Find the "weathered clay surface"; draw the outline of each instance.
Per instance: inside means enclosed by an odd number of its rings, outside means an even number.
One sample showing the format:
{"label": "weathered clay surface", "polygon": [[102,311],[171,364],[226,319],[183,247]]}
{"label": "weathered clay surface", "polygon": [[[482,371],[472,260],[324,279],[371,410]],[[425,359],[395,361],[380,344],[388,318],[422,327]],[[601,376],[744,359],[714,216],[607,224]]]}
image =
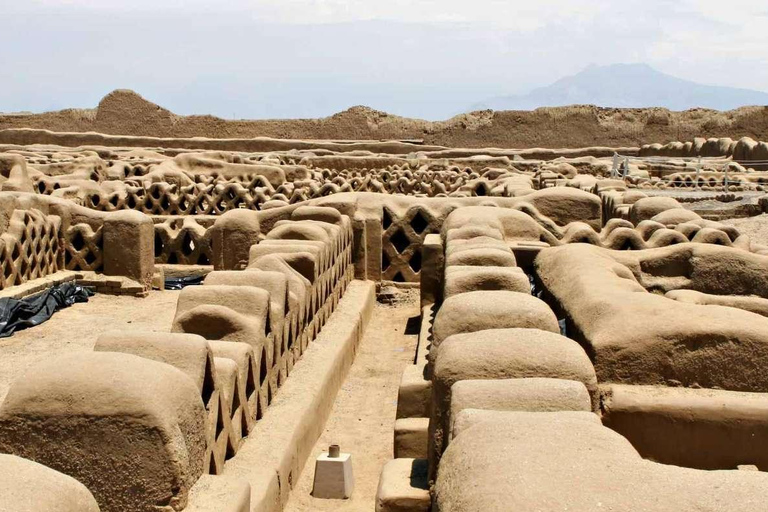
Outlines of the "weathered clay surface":
{"label": "weathered clay surface", "polygon": [[444,455],[435,488],[435,506],[441,512],[457,512],[483,510],[559,510],[592,511],[596,509],[672,511],[689,510],[768,510],[762,496],[768,487],[768,477],[764,473],[744,471],[718,471],[710,472],[664,465],[644,460],[626,439],[601,425],[595,416],[588,420],[589,413],[540,413],[508,412],[472,426],[455,438]]}
{"label": "weathered clay surface", "polygon": [[[356,374],[397,384],[402,368],[383,379],[394,350],[416,346],[398,392],[382,386],[367,401],[399,399],[394,427],[381,439],[363,425],[387,423],[359,406],[342,408],[334,424],[355,425],[340,437],[372,446],[362,454],[361,486],[371,495],[338,504],[310,501],[314,511],[373,508],[371,459],[388,456],[405,457],[385,466],[376,502],[379,510],[428,510],[432,494],[438,510],[580,509],[761,510],[765,483],[761,473],[697,470],[765,469],[768,458],[762,434],[768,355],[768,238],[753,226],[767,208],[764,142],[723,137],[630,148],[528,149],[450,148],[433,144],[446,129],[456,141],[468,132],[449,123],[422,134],[427,140],[162,139],[24,130],[0,131],[0,294],[19,299],[67,280],[96,286],[97,292],[143,297],[170,277],[203,282],[179,292],[173,322],[101,335],[94,345],[79,329],[56,344],[56,355],[14,382],[0,410],[0,450],[25,456],[79,480],[104,510],[224,510],[278,512],[307,477],[304,461],[328,446],[313,446],[322,433],[338,388],[346,399],[360,388],[342,386],[374,301],[374,285],[392,320],[378,320],[375,353]],[[104,100],[96,126],[134,104],[136,117],[124,125],[133,134],[142,115],[164,126],[169,114],[121,93]],[[481,123],[469,116],[477,140],[486,140],[504,116],[485,114]],[[378,119],[377,139],[396,133],[392,123]],[[193,120],[177,118],[166,135],[181,134]],[[76,485],[62,484],[74,500],[87,500]],[[417,303],[413,286],[420,286],[418,317],[403,308]],[[751,216],[749,223],[726,221],[731,216]]]}

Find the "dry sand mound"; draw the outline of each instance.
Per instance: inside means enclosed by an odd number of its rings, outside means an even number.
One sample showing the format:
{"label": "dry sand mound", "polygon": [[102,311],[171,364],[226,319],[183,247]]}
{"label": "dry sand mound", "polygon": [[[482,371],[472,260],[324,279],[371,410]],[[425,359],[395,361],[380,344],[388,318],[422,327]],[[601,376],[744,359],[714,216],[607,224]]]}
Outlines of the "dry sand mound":
{"label": "dry sand mound", "polygon": [[143,98],[132,90],[116,90],[104,97],[96,109],[71,109],[40,114],[0,114],[0,128],[35,128],[63,132],[81,132],[92,131],[109,134],[173,137],[245,138],[262,137],[305,139],[423,139],[425,143],[455,147],[543,147],[632,146],[669,140],[690,140],[696,137],[730,137],[737,140],[745,135],[757,140],[768,140],[768,107],[747,107],[725,112],[703,109],[675,112],[659,108],[637,109],[616,109],[591,106],[575,106],[538,109],[534,111],[478,111],[459,115],[448,120],[436,122],[405,118],[360,106],[320,119],[270,120],[226,120],[209,115],[179,116]]}

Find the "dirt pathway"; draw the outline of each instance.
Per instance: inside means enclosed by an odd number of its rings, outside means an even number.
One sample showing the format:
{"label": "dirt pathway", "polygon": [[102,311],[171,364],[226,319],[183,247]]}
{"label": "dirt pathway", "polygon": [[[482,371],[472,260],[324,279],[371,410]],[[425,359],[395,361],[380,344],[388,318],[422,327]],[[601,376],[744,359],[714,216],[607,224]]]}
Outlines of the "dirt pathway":
{"label": "dirt pathway", "polygon": [[[344,511],[373,512],[379,476],[384,463],[393,457],[393,435],[398,387],[402,372],[406,365],[412,363],[417,339],[414,319],[407,330],[409,319],[419,315],[418,293],[412,292],[394,306],[376,305],[347,379],[340,390],[324,431],[317,443],[285,508],[286,512]],[[352,453],[355,486],[353,496],[348,500],[328,500],[311,498],[315,458],[332,443],[340,444],[342,452]]]}

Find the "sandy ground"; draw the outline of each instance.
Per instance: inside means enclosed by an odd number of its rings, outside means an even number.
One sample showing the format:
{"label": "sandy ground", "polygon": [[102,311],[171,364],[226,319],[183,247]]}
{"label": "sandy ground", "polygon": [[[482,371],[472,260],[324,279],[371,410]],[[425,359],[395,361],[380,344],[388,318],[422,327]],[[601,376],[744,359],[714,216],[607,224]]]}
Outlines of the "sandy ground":
{"label": "sandy ground", "polygon": [[169,331],[175,313],[178,291],[152,291],[148,297],[143,299],[134,297],[97,294],[86,303],[77,304],[58,312],[48,321],[38,326],[18,332],[8,338],[0,339],[0,403],[4,399],[13,380],[19,377],[31,366],[38,362],[61,353],[79,351],[90,351],[99,335],[108,331]]}
{"label": "sandy ground", "polygon": [[768,215],[764,214],[758,216],[746,218],[729,219],[721,221],[724,224],[731,225],[737,228],[741,233],[749,236],[753,242],[764,245],[768,245]]}
{"label": "sandy ground", "polygon": [[[419,316],[418,293],[410,292],[407,299],[395,306],[376,305],[371,322],[368,326],[349,374],[338,394],[324,432],[319,439],[285,508],[285,512],[336,511],[373,511],[380,472],[385,462],[393,457],[393,436],[397,396],[401,374],[406,365],[412,363],[418,336],[405,333],[409,318]],[[333,443],[340,445],[342,452],[352,453],[355,486],[352,498],[348,500],[328,500],[311,498],[311,493],[314,475],[315,458]]]}

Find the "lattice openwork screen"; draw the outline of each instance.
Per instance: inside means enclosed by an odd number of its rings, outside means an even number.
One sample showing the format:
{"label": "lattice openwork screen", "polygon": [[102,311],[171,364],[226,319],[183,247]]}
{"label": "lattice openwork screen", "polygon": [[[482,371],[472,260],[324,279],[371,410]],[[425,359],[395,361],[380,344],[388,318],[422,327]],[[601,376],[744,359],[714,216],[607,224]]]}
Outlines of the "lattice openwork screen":
{"label": "lattice openwork screen", "polygon": [[46,276],[57,272],[61,266],[61,250],[59,242],[59,233],[61,221],[58,216],[46,215],[38,210],[16,210],[12,215],[8,230],[0,236],[0,266],[2,270],[0,277],[0,288],[4,289],[11,286],[21,284],[27,281]]}
{"label": "lattice openwork screen", "polygon": [[98,271],[103,271],[103,254],[102,225],[94,230],[90,225],[83,223],[70,226],[67,230],[64,237],[65,253],[65,265],[67,270]]}
{"label": "lattice openwork screen", "polygon": [[[104,188],[82,195],[72,192],[71,199],[86,207],[100,211],[134,210],[151,215],[220,215],[232,209],[243,208],[258,210],[268,200],[279,200],[291,204],[345,192],[372,192],[390,195],[406,195],[428,197],[448,196],[456,194],[463,196],[490,195],[490,189],[471,168],[443,170],[396,168],[387,169],[365,169],[351,170],[313,169],[313,178],[272,184],[264,176],[248,175],[229,178],[202,174],[189,174],[189,179],[196,182],[185,185],[162,181],[156,182],[143,181],[133,176],[126,178],[122,189]],[[49,195],[68,185],[56,177],[45,176],[35,179],[38,193]]]}
{"label": "lattice openwork screen", "polygon": [[192,217],[182,217],[180,218],[168,219],[161,223],[156,223],[154,227],[155,231],[155,237],[154,246],[156,263],[161,264],[210,265],[212,254],[210,230],[201,225]]}
{"label": "lattice openwork screen", "polygon": [[387,206],[383,206],[382,223],[382,279],[397,282],[418,282],[420,278],[421,264],[421,247],[425,237],[429,234],[439,232],[440,228],[439,221],[427,210],[421,206],[414,206],[408,209],[403,215],[399,215]]}

